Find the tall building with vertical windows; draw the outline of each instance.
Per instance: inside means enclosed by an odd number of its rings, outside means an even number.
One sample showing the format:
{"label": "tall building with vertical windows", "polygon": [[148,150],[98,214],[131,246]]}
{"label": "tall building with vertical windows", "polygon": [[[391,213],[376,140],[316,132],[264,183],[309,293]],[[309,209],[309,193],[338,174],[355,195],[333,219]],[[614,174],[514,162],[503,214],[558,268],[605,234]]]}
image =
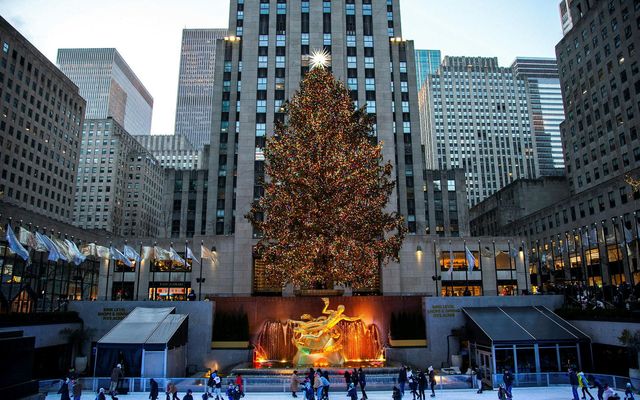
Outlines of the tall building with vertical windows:
{"label": "tall building with vertical windows", "polygon": [[205,144],[209,144],[211,136],[211,120],[213,101],[214,73],[216,54],[216,41],[228,35],[228,29],[184,29],[182,36],[181,54],[175,126],[175,134],[184,136],[198,149],[202,149]]}
{"label": "tall building with vertical windows", "polygon": [[539,167],[540,176],[555,176],[564,175],[564,161],[560,131],[560,125],[564,118],[564,112],[556,59],[544,58],[517,57],[512,66],[516,78],[525,80],[534,140]]}
{"label": "tall building with vertical windows", "polygon": [[68,78],[24,37],[4,19],[0,18],[0,200],[65,223],[72,222],[73,203],[78,159],[80,151],[81,132],[86,103],[79,93],[78,87]]}
{"label": "tall building with vertical windows", "polygon": [[116,49],[112,48],[76,48],[72,49],[59,49],[57,56],[57,65],[80,89],[81,96],[86,100],[87,104],[85,118],[90,119],[104,119],[110,116],[132,134],[150,134],[153,104],[153,98]]}
{"label": "tall building with vertical windows", "polygon": [[[232,0],[230,10],[229,37],[218,42],[216,63],[209,174],[207,213],[216,221],[207,228],[207,233],[219,235],[234,234],[234,276],[250,275],[253,261],[251,249],[256,239],[252,226],[243,216],[250,210],[251,202],[263,194],[261,183],[265,177],[263,151],[267,136],[272,134],[275,121],[283,120],[282,104],[298,89],[300,81],[309,68],[309,56],[312,51],[326,49],[332,56],[330,68],[336,77],[346,82],[357,105],[363,106],[376,117],[375,134],[379,141],[384,141],[383,158],[393,164],[397,185],[388,208],[399,212],[405,217],[410,234],[425,233],[425,195],[419,125],[413,42],[402,39],[399,0],[284,1]],[[235,284],[240,292],[252,282],[237,278]]]}
{"label": "tall building with vertical windows", "polygon": [[152,155],[139,143],[113,118],[91,120],[87,119],[84,123],[79,163],[74,213],[74,224],[84,229],[101,229],[123,237],[155,237],[162,233],[160,227],[164,224],[162,211],[164,187],[164,171]]}
{"label": "tall building with vertical windows", "polygon": [[425,50],[417,49],[415,51],[416,69],[417,87],[419,92],[422,87],[429,74],[435,74],[441,63],[441,50]]}
{"label": "tall building with vertical windows", "polygon": [[451,57],[447,56],[436,74],[430,75],[422,91],[420,108],[424,129],[427,166],[431,163],[438,169],[450,169],[461,168],[465,170],[468,199],[471,206],[476,204],[516,179],[524,177],[531,178],[538,176],[539,170],[531,128],[525,79],[517,78],[512,68],[498,66],[497,58],[469,57]]}
{"label": "tall building with vertical windows", "polygon": [[196,150],[186,137],[181,135],[155,135],[134,135],[134,138],[148,150],[160,163],[165,168],[171,168],[179,170],[188,170],[203,169],[208,167],[208,144],[202,150]]}

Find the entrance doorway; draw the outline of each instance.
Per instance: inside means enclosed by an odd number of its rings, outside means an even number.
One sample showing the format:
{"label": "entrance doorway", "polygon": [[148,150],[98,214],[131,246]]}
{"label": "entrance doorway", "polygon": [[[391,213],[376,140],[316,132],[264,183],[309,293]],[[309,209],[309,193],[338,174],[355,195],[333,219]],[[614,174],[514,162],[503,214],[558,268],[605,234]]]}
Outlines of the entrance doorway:
{"label": "entrance doorway", "polygon": [[478,367],[482,373],[483,379],[483,386],[492,387],[492,369],[493,364],[492,355],[490,352],[480,350],[476,350],[476,358],[478,361]]}

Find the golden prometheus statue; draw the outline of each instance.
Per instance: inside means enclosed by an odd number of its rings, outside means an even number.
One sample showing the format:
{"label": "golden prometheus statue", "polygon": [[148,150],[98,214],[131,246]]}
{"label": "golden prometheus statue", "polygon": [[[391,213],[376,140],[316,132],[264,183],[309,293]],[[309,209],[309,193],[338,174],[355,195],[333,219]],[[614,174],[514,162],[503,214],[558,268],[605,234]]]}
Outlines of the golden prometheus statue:
{"label": "golden prometheus statue", "polygon": [[343,353],[343,348],[342,344],[344,339],[342,329],[338,324],[342,321],[357,321],[362,319],[359,317],[348,317],[344,315],[345,305],[339,305],[336,310],[329,310],[329,304],[330,302],[328,298],[322,298],[325,305],[322,311],[322,316],[314,318],[307,314],[302,315],[299,321],[292,320],[293,326],[293,344],[297,347],[297,352],[293,360],[294,365],[312,365],[319,366],[330,365],[339,366],[344,364],[345,359]]}

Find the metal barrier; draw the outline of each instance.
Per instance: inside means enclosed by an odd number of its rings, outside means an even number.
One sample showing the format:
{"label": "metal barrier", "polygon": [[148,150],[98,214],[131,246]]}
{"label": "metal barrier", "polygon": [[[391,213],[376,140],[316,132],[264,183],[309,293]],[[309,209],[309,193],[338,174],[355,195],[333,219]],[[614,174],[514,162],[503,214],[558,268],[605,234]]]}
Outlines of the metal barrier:
{"label": "metal barrier", "polygon": [[[569,385],[569,378],[568,373],[562,372],[551,372],[547,373],[525,373],[513,374],[514,379],[513,384],[514,387],[545,387],[559,385]],[[631,383],[630,378],[621,376],[598,374],[594,374],[585,372],[585,375],[588,379],[590,384],[593,384],[593,380],[588,378],[592,376],[603,384],[607,384],[614,389],[624,390],[627,383]],[[503,374],[493,374],[493,385],[496,387],[503,382]]]}
{"label": "metal barrier", "polygon": [[[272,392],[290,392],[290,385],[291,375],[271,375],[267,376],[243,376],[244,392],[249,393]],[[548,373],[528,373],[514,374],[513,387],[543,387],[569,385],[568,373],[560,372],[552,372]],[[189,388],[195,393],[203,393],[206,389],[207,378],[156,378],[161,394],[169,381],[175,384],[179,392],[184,393]],[[450,375],[442,374],[436,376],[436,390],[457,389],[474,389],[475,378],[470,375]],[[367,378],[366,389],[372,391],[390,391],[397,382],[397,374],[369,374]],[[627,383],[632,381],[627,377],[608,375],[584,373],[588,377],[593,376],[603,384],[607,384],[615,389],[624,390]],[[150,388],[150,378],[123,378],[121,385],[127,388],[129,392],[148,392]],[[84,391],[96,392],[101,388],[108,389],[110,382],[110,377],[98,377],[94,378],[80,378]],[[40,380],[40,391],[55,393],[60,388],[61,380]],[[336,374],[331,377],[331,391],[340,392],[346,390],[346,385],[343,379]],[[493,374],[492,379],[495,388],[503,382],[503,374]],[[222,378],[222,390],[225,391],[228,383],[235,381],[235,376]],[[589,379],[589,383],[593,384],[593,380]]]}
{"label": "metal barrier", "polygon": [[[290,392],[291,375],[245,376],[243,378],[244,391],[248,393],[271,392],[281,392],[286,393]],[[158,383],[161,394],[168,382],[172,381],[180,392],[184,393],[189,388],[195,393],[203,393],[206,389],[207,378],[154,378]],[[471,375],[436,375],[436,389],[472,389],[473,380]],[[367,378],[366,389],[372,391],[391,391],[397,380],[397,374],[369,374]],[[150,388],[150,378],[123,378],[121,385],[131,392],[148,392]],[[80,378],[84,391],[96,392],[101,388],[109,389],[110,377],[96,377],[94,378]],[[57,380],[40,380],[40,391],[56,393],[62,381]],[[329,389],[340,393],[346,389],[346,384],[341,376],[335,375],[330,377],[331,385]],[[235,377],[222,377],[223,391],[225,391],[229,381],[235,381]]]}

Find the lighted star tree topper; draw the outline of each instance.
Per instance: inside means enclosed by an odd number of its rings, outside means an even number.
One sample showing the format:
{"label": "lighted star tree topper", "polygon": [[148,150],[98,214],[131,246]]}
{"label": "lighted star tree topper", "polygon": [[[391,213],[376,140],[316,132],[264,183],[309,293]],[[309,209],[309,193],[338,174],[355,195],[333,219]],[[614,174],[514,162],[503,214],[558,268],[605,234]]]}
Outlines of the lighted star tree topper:
{"label": "lighted star tree topper", "polygon": [[289,118],[285,124],[277,124],[274,136],[267,141],[265,171],[268,177],[264,185],[264,196],[255,202],[246,217],[262,236],[255,250],[265,263],[266,280],[271,285],[282,287],[289,283],[301,288],[332,288],[333,283],[357,288],[369,288],[378,280],[380,265],[392,260],[396,260],[406,231],[402,217],[395,213],[384,212],[395,184],[391,177],[393,165],[382,161],[382,143],[372,144],[372,120],[363,109],[355,109],[347,88],[326,69],[317,67],[311,69],[302,82],[299,90],[284,108]]}

